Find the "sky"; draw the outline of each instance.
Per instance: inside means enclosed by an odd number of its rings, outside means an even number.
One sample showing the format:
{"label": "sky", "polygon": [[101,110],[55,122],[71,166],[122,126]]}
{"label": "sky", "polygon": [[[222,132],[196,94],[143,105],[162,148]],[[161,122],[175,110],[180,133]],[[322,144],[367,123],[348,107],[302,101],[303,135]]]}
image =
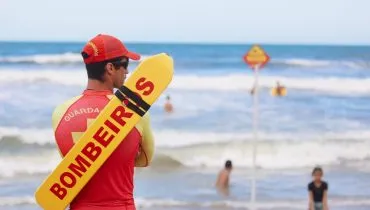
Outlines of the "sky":
{"label": "sky", "polygon": [[172,42],[243,43],[300,44],[370,44],[370,11],[370,0],[188,0],[184,1],[176,0],[71,0],[0,0],[0,40],[45,41],[85,41],[100,33],[104,33],[114,35],[128,42]]}

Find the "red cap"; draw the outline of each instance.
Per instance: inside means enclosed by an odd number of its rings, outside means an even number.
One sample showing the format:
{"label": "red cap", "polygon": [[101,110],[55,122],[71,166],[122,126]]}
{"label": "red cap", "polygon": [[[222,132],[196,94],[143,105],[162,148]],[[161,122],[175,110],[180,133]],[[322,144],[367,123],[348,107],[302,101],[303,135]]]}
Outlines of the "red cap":
{"label": "red cap", "polygon": [[108,35],[99,34],[87,43],[84,47],[81,53],[84,59],[85,64],[89,64],[103,61],[125,56],[133,60],[139,60],[141,56],[136,53],[128,51],[124,44],[118,39],[112,36]]}

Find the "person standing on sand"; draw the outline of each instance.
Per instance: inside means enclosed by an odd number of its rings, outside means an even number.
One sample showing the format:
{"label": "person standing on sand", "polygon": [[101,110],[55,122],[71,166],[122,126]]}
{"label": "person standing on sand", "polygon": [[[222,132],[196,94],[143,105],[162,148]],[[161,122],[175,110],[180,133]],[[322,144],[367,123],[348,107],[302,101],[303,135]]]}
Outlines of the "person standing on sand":
{"label": "person standing on sand", "polygon": [[323,172],[322,168],[318,167],[315,167],[312,172],[313,180],[313,181],[308,184],[309,200],[309,210],[329,210],[328,207],[328,198],[327,194],[328,188],[328,183],[322,180]]}
{"label": "person standing on sand", "polygon": [[232,166],[232,162],[229,160],[228,159],[225,163],[224,169],[223,169],[219,172],[218,177],[216,182],[216,186],[219,191],[226,195],[230,194],[229,193],[229,181],[231,172],[233,167]]}
{"label": "person standing on sand", "polygon": [[[88,79],[87,86],[81,95],[72,98],[60,105],[56,107],[52,115],[53,127],[55,134],[55,139],[61,155],[65,156],[88,128],[90,124],[99,114],[109,102],[113,96],[113,89],[121,87],[128,73],[128,69],[129,59],[136,60],[140,60],[140,55],[128,51],[121,41],[112,36],[99,34],[87,43],[81,52],[87,72]],[[120,209],[131,210],[135,210],[135,205],[133,195],[134,181],[133,183],[134,171],[134,167],[145,167],[149,165],[153,158],[154,142],[150,126],[150,122],[149,113],[146,113],[136,126],[132,129],[121,143],[70,204],[70,210],[116,210]],[[95,148],[89,148],[93,151],[98,152]]]}
{"label": "person standing on sand", "polygon": [[166,98],[166,102],[164,106],[164,109],[166,113],[172,113],[173,111],[173,106],[170,101],[170,96],[167,96]]}

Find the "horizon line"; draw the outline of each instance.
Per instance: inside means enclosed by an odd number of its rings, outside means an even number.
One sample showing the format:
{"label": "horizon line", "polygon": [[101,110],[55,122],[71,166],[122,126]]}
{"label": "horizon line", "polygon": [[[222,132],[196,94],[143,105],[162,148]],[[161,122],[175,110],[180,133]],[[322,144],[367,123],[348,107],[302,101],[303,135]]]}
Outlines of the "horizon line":
{"label": "horizon line", "polygon": [[[132,40],[130,41],[124,41],[125,44],[157,44],[180,45],[258,45],[262,46],[267,45],[283,45],[287,46],[291,45],[298,46],[370,46],[370,43],[334,43],[312,42],[305,42],[307,43],[299,42],[291,42],[287,43],[281,42],[237,42],[215,41],[136,41]],[[89,40],[84,41],[78,40],[18,40],[4,39],[0,39],[0,42],[17,43],[84,43]]]}

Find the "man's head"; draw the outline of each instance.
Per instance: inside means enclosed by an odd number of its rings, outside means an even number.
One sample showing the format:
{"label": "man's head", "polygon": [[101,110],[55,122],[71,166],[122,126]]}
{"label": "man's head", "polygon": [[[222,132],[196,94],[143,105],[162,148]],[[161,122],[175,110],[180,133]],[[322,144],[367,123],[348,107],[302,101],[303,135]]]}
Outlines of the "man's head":
{"label": "man's head", "polygon": [[225,163],[225,169],[228,170],[232,170],[232,162],[229,160],[228,159]]}
{"label": "man's head", "polygon": [[168,101],[170,100],[170,96],[168,94],[166,97],[167,102]]}
{"label": "man's head", "polygon": [[136,60],[141,59],[139,54],[128,51],[124,44],[118,39],[112,36],[99,34],[88,42],[84,47],[81,53],[87,70],[88,78],[93,80],[97,80],[103,83],[107,83],[107,84],[116,88],[120,87],[123,83],[128,72],[129,59]]}

